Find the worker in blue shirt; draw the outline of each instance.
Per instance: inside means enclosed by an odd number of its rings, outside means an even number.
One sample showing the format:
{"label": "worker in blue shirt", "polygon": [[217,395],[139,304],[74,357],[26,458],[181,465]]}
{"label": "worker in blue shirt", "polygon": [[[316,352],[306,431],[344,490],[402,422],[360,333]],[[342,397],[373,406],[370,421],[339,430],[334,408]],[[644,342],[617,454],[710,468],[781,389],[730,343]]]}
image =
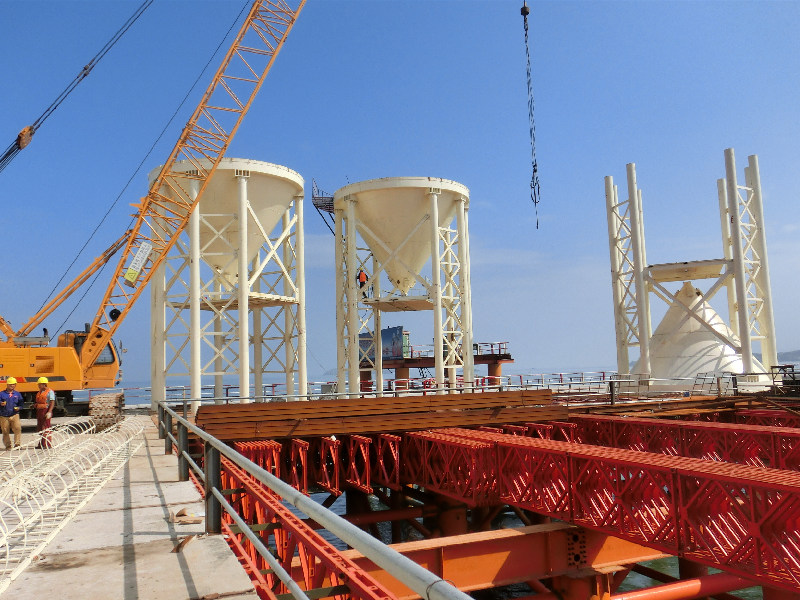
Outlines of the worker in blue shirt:
{"label": "worker in blue shirt", "polygon": [[23,403],[23,399],[20,393],[15,390],[17,382],[13,376],[6,379],[6,389],[0,392],[0,427],[2,431],[3,440],[6,450],[11,450],[10,430],[14,432],[14,447],[20,447],[21,443],[21,424],[19,412]]}

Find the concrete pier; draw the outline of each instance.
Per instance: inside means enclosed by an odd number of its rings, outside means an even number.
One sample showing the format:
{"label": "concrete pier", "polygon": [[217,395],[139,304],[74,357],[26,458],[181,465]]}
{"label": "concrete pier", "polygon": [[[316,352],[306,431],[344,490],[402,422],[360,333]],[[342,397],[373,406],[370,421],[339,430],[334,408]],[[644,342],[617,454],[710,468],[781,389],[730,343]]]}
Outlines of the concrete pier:
{"label": "concrete pier", "polygon": [[204,536],[204,522],[196,524],[179,524],[170,520],[171,515],[183,509],[200,518],[204,517],[204,503],[193,482],[178,482],[177,456],[164,454],[164,441],[158,439],[156,428],[148,418],[144,433],[144,443],[132,458],[57,535],[39,556],[6,590],[2,597],[13,598],[58,597],[65,600],[126,600],[143,599],[198,600],[206,598],[246,599],[255,600],[257,596],[249,579],[222,536]]}

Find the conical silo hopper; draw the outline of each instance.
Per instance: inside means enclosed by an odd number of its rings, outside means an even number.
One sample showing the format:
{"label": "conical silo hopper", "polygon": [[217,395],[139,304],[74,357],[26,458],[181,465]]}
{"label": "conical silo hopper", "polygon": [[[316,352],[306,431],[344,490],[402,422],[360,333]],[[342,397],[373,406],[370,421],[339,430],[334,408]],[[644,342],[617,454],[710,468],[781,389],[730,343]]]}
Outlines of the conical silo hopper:
{"label": "conical silo hopper", "polygon": [[354,209],[358,232],[367,244],[393,284],[405,295],[414,284],[419,273],[431,255],[431,230],[429,221],[424,217],[431,212],[430,192],[438,193],[438,223],[440,227],[447,226],[454,219],[459,199],[464,198],[468,204],[470,191],[460,183],[444,179],[423,177],[398,177],[369,180],[348,185],[334,192],[334,209],[346,210],[346,198],[355,199]]}
{"label": "conical silo hopper", "polygon": [[[651,338],[650,347],[651,376],[656,379],[693,378],[699,373],[722,372],[743,373],[742,356],[685,311],[679,303],[688,306],[716,331],[724,337],[738,341],[723,320],[710,305],[703,300],[691,283],[686,282],[676,295],[676,301],[672,303]],[[761,364],[756,362],[757,370],[763,371]],[[634,373],[640,372],[634,367]]]}
{"label": "conical silo hopper", "polygon": [[[247,258],[251,261],[265,241],[265,236],[275,227],[294,198],[303,194],[304,179],[297,173],[283,166],[265,162],[246,159],[223,158],[201,197],[198,207],[201,216],[200,231],[200,242],[204,255],[204,261],[220,275],[220,279],[231,287],[235,286],[238,278],[238,266],[235,252],[239,245],[239,219],[231,217],[239,213],[239,177],[247,176],[246,191],[252,212],[248,211],[247,220]],[[174,165],[174,171],[186,172],[196,168],[191,162],[181,161]],[[149,174],[151,180],[159,174],[160,167]],[[170,196],[169,190],[165,188],[161,191]]]}

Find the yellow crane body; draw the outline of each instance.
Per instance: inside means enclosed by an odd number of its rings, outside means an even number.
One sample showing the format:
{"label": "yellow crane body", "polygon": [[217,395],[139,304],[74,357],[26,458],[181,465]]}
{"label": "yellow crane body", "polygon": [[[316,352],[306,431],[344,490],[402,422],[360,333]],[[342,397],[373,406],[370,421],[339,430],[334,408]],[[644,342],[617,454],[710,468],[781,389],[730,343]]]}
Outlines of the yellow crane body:
{"label": "yellow crane body", "polygon": [[95,388],[110,388],[119,384],[120,370],[119,354],[112,344],[88,370],[84,378],[84,368],[79,357],[79,350],[86,337],[86,333],[69,331],[59,336],[59,346],[16,346],[7,342],[0,342],[0,370],[4,374],[0,378],[0,387],[8,376],[14,376],[17,381],[17,391],[24,394],[33,394],[38,391],[37,382],[38,378],[43,376],[48,378],[50,388],[57,392],[71,392],[76,389]]}
{"label": "yellow crane body", "polygon": [[[252,103],[304,5],[306,0],[255,0],[246,18],[198,106],[186,125],[170,155],[146,195],[137,206],[135,225],[61,293],[16,331],[0,316],[0,334],[6,335],[6,341],[0,340],[0,387],[9,376],[18,379],[17,388],[29,401],[37,390],[36,380],[43,376],[49,379],[51,387],[63,401],[70,401],[72,390],[113,387],[119,384],[121,362],[112,338],[129,311],[186,226],[190,216]],[[119,249],[123,251],[100,306],[91,324],[87,324],[84,331],[67,331],[59,335],[56,346],[50,348],[47,333],[42,337],[27,337],[38,325],[101,266]],[[190,172],[174,171],[174,163],[187,159],[198,168]]]}

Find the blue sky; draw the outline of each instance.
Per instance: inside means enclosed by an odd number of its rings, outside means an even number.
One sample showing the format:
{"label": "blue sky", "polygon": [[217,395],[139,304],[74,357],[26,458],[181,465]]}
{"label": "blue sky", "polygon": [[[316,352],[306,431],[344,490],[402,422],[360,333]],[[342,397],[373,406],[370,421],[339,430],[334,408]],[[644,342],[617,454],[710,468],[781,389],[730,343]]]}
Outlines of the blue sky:
{"label": "blue sky", "polygon": [[[721,253],[715,179],[724,176],[724,148],[734,147],[741,172],[748,154],[759,154],[779,351],[800,349],[800,326],[796,317],[800,220],[800,120],[797,115],[800,75],[800,2],[532,2],[531,25],[538,154],[542,192],[538,228],[529,196],[530,154],[521,1],[310,0],[227,154],[277,163],[298,171],[306,180],[307,283],[310,374],[318,376],[335,366],[333,238],[310,204],[311,179],[330,193],[351,182],[378,177],[417,175],[453,179],[469,187],[474,320],[476,341],[508,341],[517,362],[505,372],[613,369],[615,353],[603,177],[610,174],[624,188],[625,163],[635,162],[643,196],[648,260],[652,263],[717,258]],[[132,175],[134,179],[76,266],[82,268],[122,233],[136,200],[146,192],[146,172],[163,162],[211,75],[206,75],[139,173],[136,169],[245,2],[158,0],[41,128],[33,141],[0,176],[7,239],[1,260],[4,284],[0,314],[18,326],[37,309]],[[138,6],[139,2],[0,0],[0,36],[4,41],[0,103],[0,145],[4,147],[47,106]],[[119,337],[126,348],[126,381],[147,380],[149,367],[148,300],[142,299],[122,326]],[[106,281],[102,280],[70,317],[68,327],[79,328],[93,317]],[[430,318],[407,318],[414,342],[429,343]],[[62,311],[46,323],[53,332],[67,315]]]}

